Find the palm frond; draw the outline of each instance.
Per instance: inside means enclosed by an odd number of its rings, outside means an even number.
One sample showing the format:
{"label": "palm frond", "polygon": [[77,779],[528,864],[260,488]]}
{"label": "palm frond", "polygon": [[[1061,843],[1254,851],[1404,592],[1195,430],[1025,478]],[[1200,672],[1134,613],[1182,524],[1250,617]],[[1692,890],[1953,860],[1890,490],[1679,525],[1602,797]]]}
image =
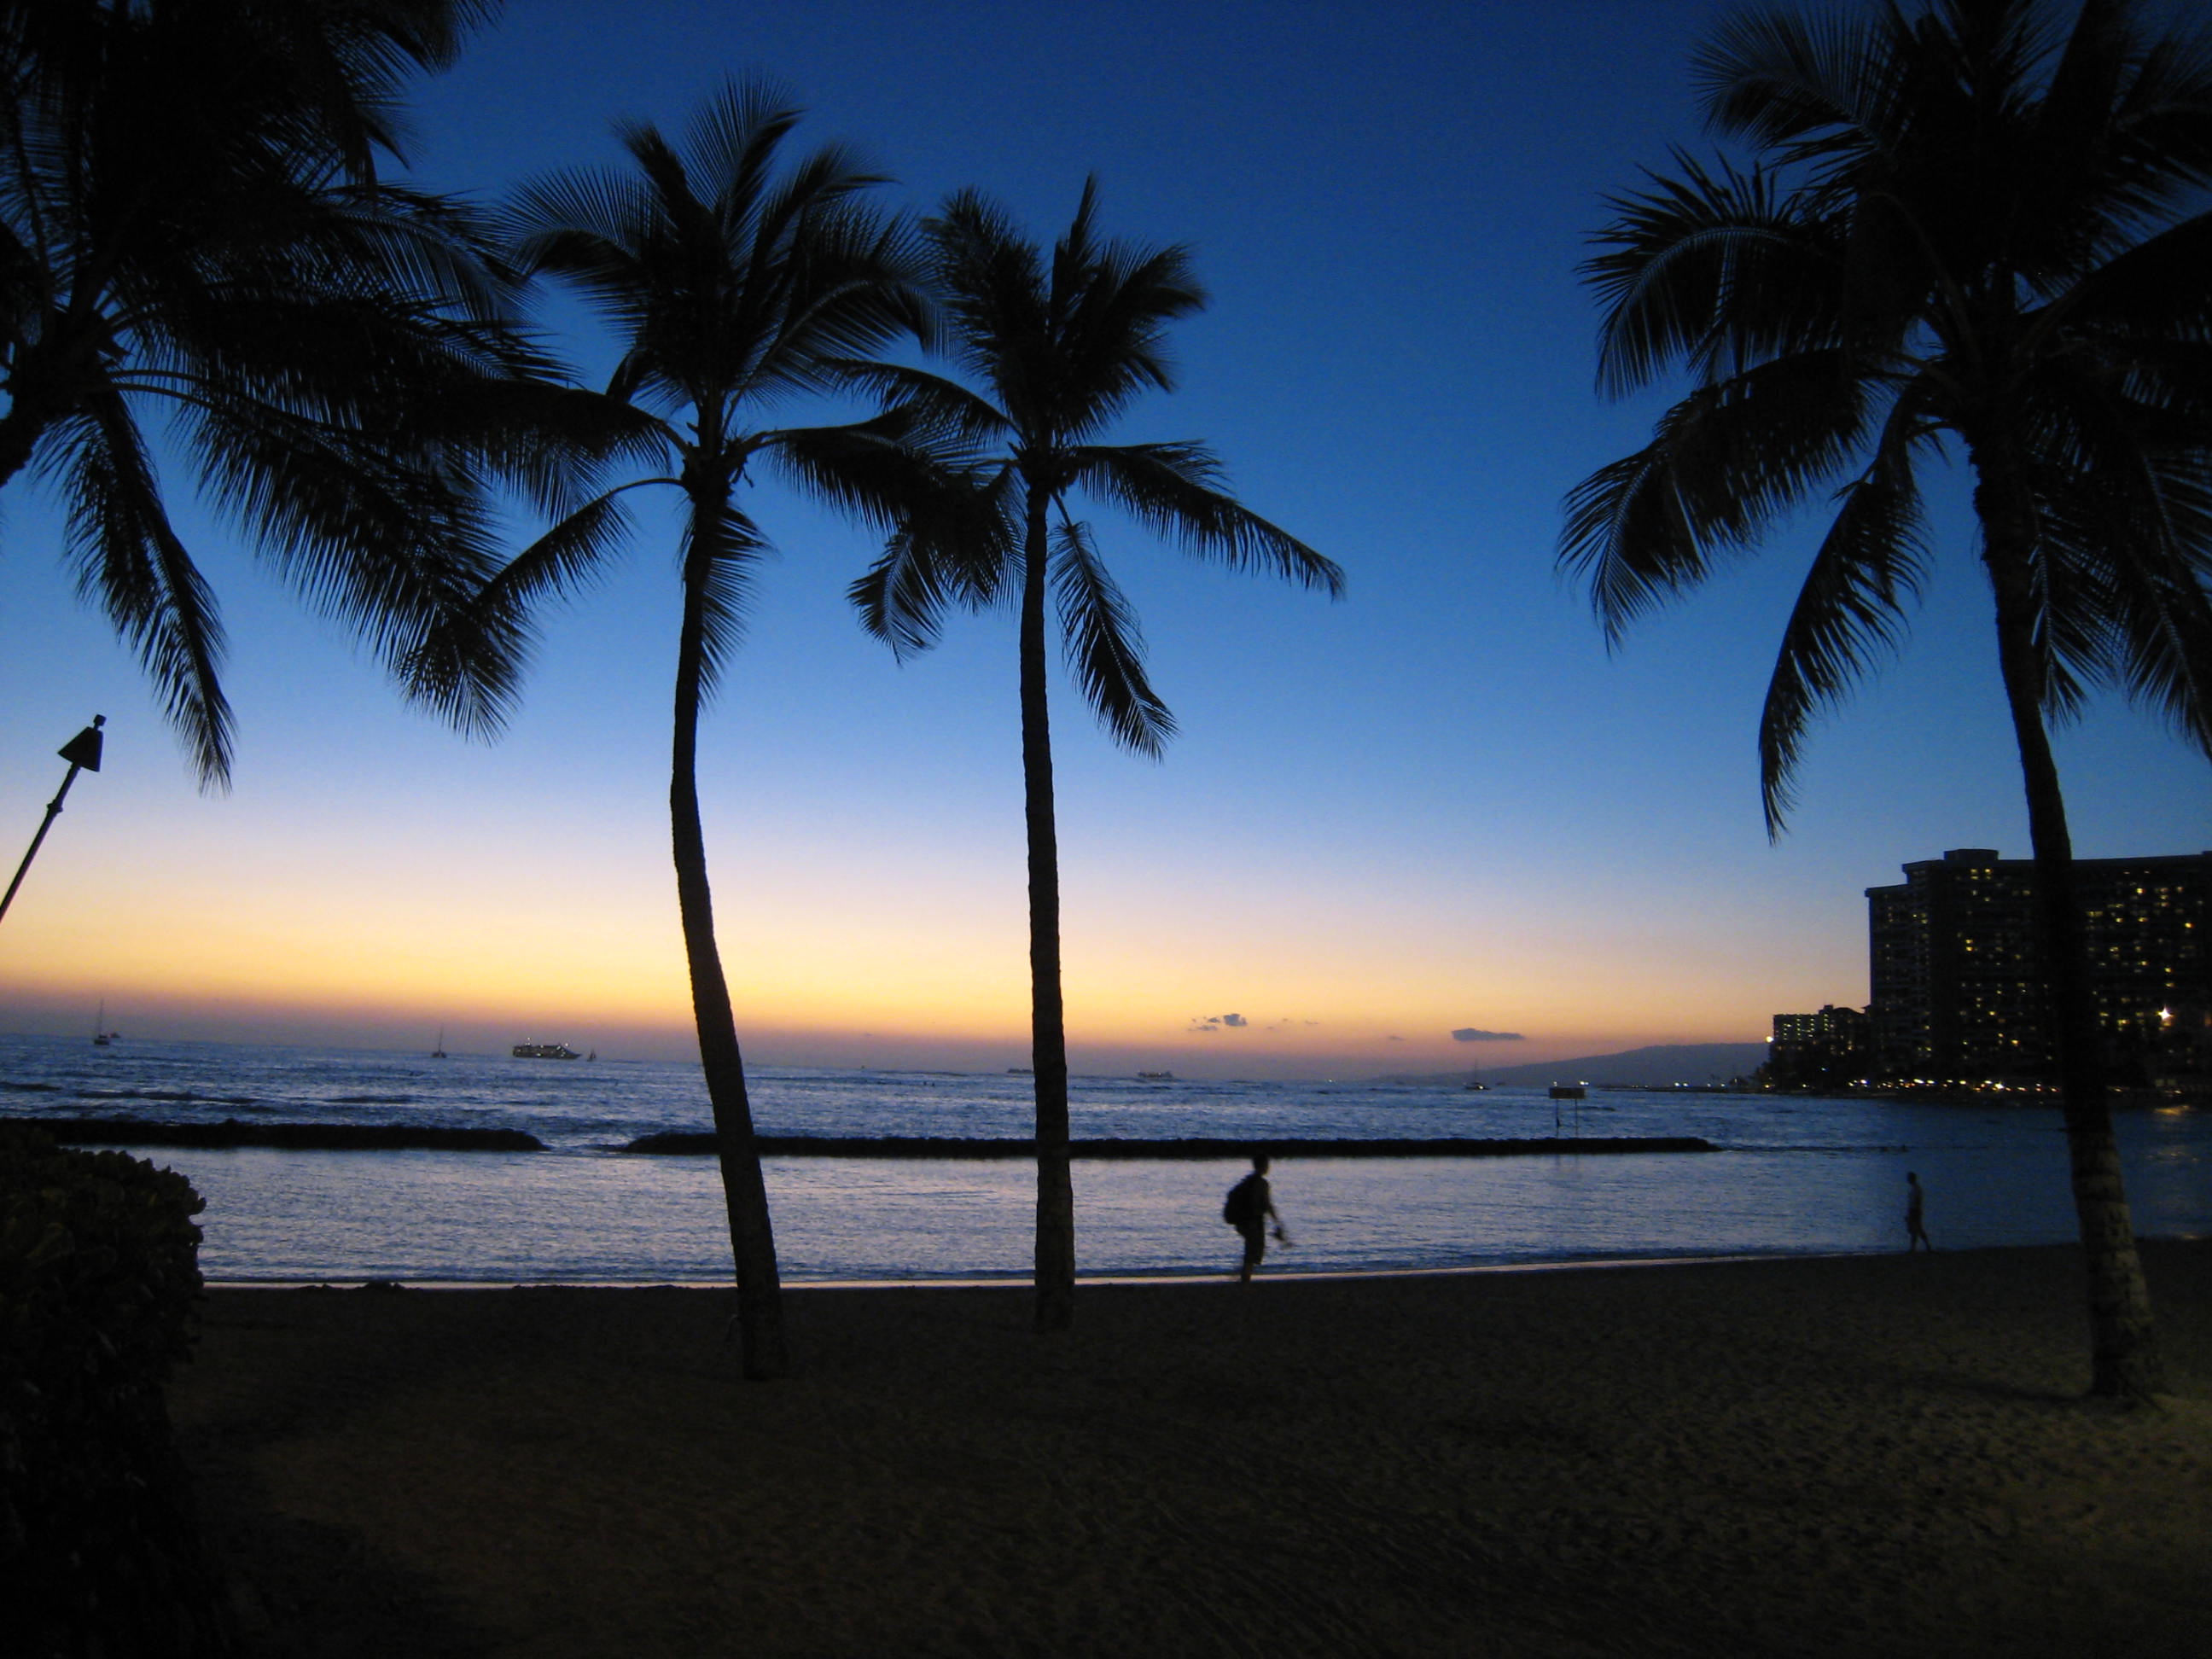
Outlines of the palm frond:
{"label": "palm frond", "polygon": [[1593,605],[1613,645],[1634,619],[1709,577],[1718,556],[1752,547],[1778,516],[1845,465],[1864,426],[1864,386],[1847,374],[1848,360],[1840,353],[1812,351],[1763,365],[1725,382],[1697,389],[1660,417],[1650,445],[1591,474],[1568,494],[1559,564],[1589,582]]}
{"label": "palm frond", "polygon": [[922,284],[922,270],[910,222],[903,216],[879,216],[855,202],[811,208],[794,222],[781,258],[775,287],[747,285],[747,303],[765,298],[756,326],[760,346],[743,388],[748,396],[836,389],[847,381],[840,365],[870,355],[903,337],[924,343],[934,335],[935,309]]}
{"label": "palm frond", "polygon": [[1692,55],[1692,71],[1711,128],[1793,161],[1814,159],[1828,151],[1825,140],[1839,132],[1862,137],[1887,130],[1891,61],[1884,34],[1885,20],[1838,12],[1810,14],[1763,8],[1741,11],[1718,22]]}
{"label": "palm frond", "polygon": [[1184,442],[1078,447],[1067,453],[1073,478],[1119,505],[1148,528],[1195,556],[1214,560],[1238,571],[1262,571],[1339,598],[1344,590],[1344,575],[1339,566],[1215,487],[1221,471],[1211,451],[1200,444]]}
{"label": "palm frond", "polygon": [[2206,592],[2212,581],[2212,453],[2185,436],[2204,428],[2200,416],[2173,422],[2166,410],[2117,398],[2076,395],[2064,406],[2072,429],[2064,460],[2045,463],[2058,475],[2045,480],[2039,595],[2051,613],[2044,625],[2059,660],[2090,677],[2118,686],[2132,702],[2154,712],[2199,748],[2212,755],[2212,616]]}
{"label": "palm frond", "polygon": [[1607,307],[1601,329],[1600,385],[1609,396],[1632,392],[1680,362],[1706,379],[1723,379],[1772,356],[1794,354],[1836,343],[1844,251],[1832,228],[1778,194],[1771,174],[1741,173],[1723,163],[1717,173],[1677,151],[1678,178],[1647,173],[1648,189],[1608,198],[1616,217],[1592,240],[1601,251],[1582,264],[1581,273]]}
{"label": "palm frond", "polygon": [[748,216],[769,193],[780,148],[800,119],[800,109],[769,81],[753,79],[725,82],[702,107],[687,131],[683,153],[685,171],[691,178],[712,182],[712,195],[720,207],[726,254],[743,258],[749,244],[759,240]]}
{"label": "palm frond", "polygon": [[935,283],[945,315],[954,363],[995,392],[1000,408],[1015,426],[1035,432],[1043,425],[1052,405],[1053,365],[1048,356],[1054,331],[1042,260],[1001,209],[970,190],[951,198],[936,217],[924,221],[923,232],[933,249]]}
{"label": "palm frond", "polygon": [[1166,325],[1203,308],[1206,297],[1193,274],[1187,249],[1176,246],[1152,248],[1096,240],[1091,228],[1098,202],[1096,179],[1087,180],[1074,223],[1054,249],[1049,304],[1060,361],[1059,429],[1067,440],[1079,440],[1100,430],[1134,398],[1147,390],[1172,391],[1175,379],[1165,346]]}
{"label": "palm frond", "polygon": [[1016,475],[1009,466],[967,468],[940,480],[951,491],[912,502],[869,570],[847,590],[866,631],[889,645],[901,660],[934,644],[945,611],[956,605],[980,611],[1012,594],[1020,536]]}
{"label": "palm frond", "polygon": [[2159,347],[2182,341],[2212,342],[2212,286],[2201,275],[2212,266],[2212,212],[2203,212],[2176,222],[2077,276],[2069,271],[2067,283],[2037,315],[2038,340],[2086,337],[2095,341],[2132,340]]}
{"label": "palm frond", "polygon": [[465,732],[489,736],[502,729],[517,698],[536,639],[535,617],[548,600],[572,597],[599,578],[607,559],[629,538],[633,525],[619,497],[629,489],[674,479],[647,479],[625,484],[581,504],[515,556],[475,593],[435,617],[401,659],[401,682],[410,697],[432,708]]}
{"label": "palm frond", "polygon": [[866,359],[833,357],[823,360],[823,368],[838,385],[872,395],[887,406],[899,410],[919,441],[975,449],[1012,436],[1008,419],[986,399],[960,384],[925,369]]}
{"label": "palm frond", "polygon": [[894,407],[865,421],[832,427],[780,428],[759,435],[759,449],[782,475],[803,489],[865,522],[888,532],[904,519],[943,525],[943,534],[955,534],[975,494],[975,456],[965,446],[938,441],[902,407]]}
{"label": "palm frond", "polygon": [[1174,718],[1150,684],[1144,665],[1142,634],[1132,608],[1097,556],[1085,526],[1064,519],[1053,540],[1051,572],[1066,664],[1078,688],[1112,737],[1124,746],[1157,759],[1176,729]]}
{"label": "palm frond", "polygon": [[884,550],[861,576],[848,586],[847,597],[857,612],[865,632],[891,647],[895,659],[902,662],[934,646],[951,602],[951,592],[942,568],[929,558],[916,556],[913,543],[902,528],[887,538]]}
{"label": "palm frond", "polygon": [[383,453],[372,435],[233,404],[199,410],[197,434],[206,481],[216,499],[253,529],[259,550],[314,610],[351,623],[377,654],[389,660],[436,616],[488,580],[500,562],[473,478],[428,459],[415,461]]}
{"label": "palm frond", "polygon": [[699,689],[702,699],[710,699],[718,689],[728,663],[741,644],[751,603],[751,580],[756,566],[772,550],[756,526],[744,513],[726,505],[718,512],[702,512],[696,502],[686,519],[679,553],[687,590],[696,593],[700,609],[702,659]]}
{"label": "palm frond", "polygon": [[[2118,620],[2118,673],[2122,687],[2132,702],[2154,711],[2200,752],[2212,759],[2212,596],[2207,596],[2212,572],[2201,559],[2193,575],[2169,562],[2124,557],[2117,565],[2111,605]],[[2207,505],[2200,479],[2196,514],[2202,520]]]}
{"label": "palm frond", "polygon": [[233,718],[218,677],[224,641],[213,595],[169,521],[142,441],[118,398],[101,398],[68,443],[68,537],[81,596],[100,605],[119,634],[131,643],[161,697],[165,715],[186,744],[204,789],[228,788],[233,750]]}
{"label": "palm frond", "polygon": [[2057,199],[2085,204],[2108,231],[2084,250],[2091,256],[2116,254],[2142,227],[2196,205],[2212,179],[2212,33],[2202,26],[2147,37],[2140,14],[2124,5],[2083,5],[2035,113],[2032,158]]}
{"label": "palm frond", "polygon": [[1838,507],[1791,611],[1765,702],[1759,735],[1763,809],[1770,837],[1778,837],[1796,799],[1795,778],[1808,726],[1817,713],[1842,701],[1881,655],[1895,651],[1903,638],[1905,603],[1917,595],[1928,555],[1923,510],[1914,474],[1915,421],[1910,406],[1900,404],[1893,413],[1869,469],[1841,492]]}

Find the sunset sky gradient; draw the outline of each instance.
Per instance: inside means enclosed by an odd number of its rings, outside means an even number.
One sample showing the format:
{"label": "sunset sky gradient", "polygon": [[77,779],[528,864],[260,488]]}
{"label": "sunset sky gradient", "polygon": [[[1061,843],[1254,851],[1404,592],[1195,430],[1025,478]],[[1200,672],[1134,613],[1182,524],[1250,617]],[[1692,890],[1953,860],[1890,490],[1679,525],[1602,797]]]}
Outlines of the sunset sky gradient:
{"label": "sunset sky gradient", "polygon": [[[1583,598],[1553,570],[1563,493],[1641,441],[1660,400],[1611,407],[1593,391],[1595,309],[1574,274],[1607,194],[1700,137],[1686,58],[1717,4],[1610,0],[1510,5],[680,3],[515,0],[416,105],[416,178],[486,199],[533,173],[615,160],[618,115],[681,127],[722,76],[767,75],[810,112],[800,140],[847,139],[900,180],[884,198],[920,210],[972,184],[1048,241],[1095,171],[1113,233],[1188,245],[1213,304],[1176,333],[1182,390],[1140,402],[1115,437],[1210,441],[1242,499],[1345,567],[1341,604],[1195,565],[1100,510],[1099,543],[1142,616],[1155,680],[1182,726],[1159,764],[1115,750],[1060,681],[1056,705],[1069,1031],[1076,1069],[1249,1077],[1353,1075],[1516,1063],[1660,1042],[1757,1040],[1772,1012],[1866,1000],[1864,889],[1950,847],[2028,848],[1972,533],[1952,500],[1942,568],[1903,655],[1814,737],[1790,833],[1770,846],[1760,822],[1753,736],[1766,673],[1809,548],[1810,521],[1607,653]],[[109,717],[106,769],[80,781],[0,935],[0,1030],[88,1033],[99,1003],[126,1036],[287,1041],[494,1051],[527,1039],[665,1058],[693,1051],[666,839],[666,735],[677,599],[669,521],[653,516],[605,585],[548,623],[522,710],[497,745],[470,744],[404,707],[340,633],[306,615],[191,499],[180,469],[172,498],[224,605],[240,742],[233,793],[202,796],[130,657],[70,590],[49,503],[22,482],[0,498],[0,853],[12,869],[64,771],[52,752],[97,711]],[[750,506],[781,548],[702,742],[702,786],[722,942],[749,1054],[759,1062],[997,1068],[1027,1063],[1024,912],[1012,617],[957,618],[939,651],[902,667],[859,631],[842,592],[873,552],[866,533],[762,485]],[[2080,854],[2194,853],[2212,844],[2212,770],[2152,721],[2106,698],[2059,744]],[[543,319],[573,360],[607,361],[578,315],[552,307]]]}

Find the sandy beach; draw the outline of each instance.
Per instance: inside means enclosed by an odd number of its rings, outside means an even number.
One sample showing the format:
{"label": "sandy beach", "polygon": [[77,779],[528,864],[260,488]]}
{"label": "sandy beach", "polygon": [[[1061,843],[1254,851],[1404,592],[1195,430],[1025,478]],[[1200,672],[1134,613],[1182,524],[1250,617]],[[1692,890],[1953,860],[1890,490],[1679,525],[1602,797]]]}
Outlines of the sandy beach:
{"label": "sandy beach", "polygon": [[2104,1655],[2203,1659],[2212,1628],[2212,1243],[2148,1246],[2174,1396],[2164,1411],[2123,1412],[2081,1403],[2087,1362],[2074,1253],[2055,1249],[1416,1278],[1086,1287],[1071,1336],[1039,1340],[1024,1289],[807,1290],[790,1296],[799,1376],[780,1385],[738,1382],[726,1292],[677,1290],[213,1291],[198,1355],[172,1389],[178,1428],[257,1651],[320,1656],[965,1655]]}

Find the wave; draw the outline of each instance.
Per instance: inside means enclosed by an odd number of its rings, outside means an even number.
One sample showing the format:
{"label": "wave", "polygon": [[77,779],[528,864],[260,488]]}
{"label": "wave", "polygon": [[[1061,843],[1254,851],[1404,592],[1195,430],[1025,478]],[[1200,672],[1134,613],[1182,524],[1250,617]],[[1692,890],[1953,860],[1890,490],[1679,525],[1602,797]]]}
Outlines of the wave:
{"label": "wave", "polygon": [[1902,1144],[1867,1144],[1815,1145],[1790,1142],[1772,1143],[1730,1140],[1717,1143],[1722,1151],[1768,1153],[1806,1153],[1836,1155],[1902,1154],[1914,1150],[1909,1146]]}
{"label": "wave", "polygon": [[397,1105],[414,1103],[414,1097],[407,1095],[350,1095],[330,1097],[327,1103],[339,1105],[367,1104],[370,1105],[385,1104]]}
{"label": "wave", "polygon": [[33,1082],[0,1081],[0,1089],[14,1091],[27,1092],[62,1092],[60,1085]]}
{"label": "wave", "polygon": [[263,1109],[254,1097],[240,1096],[204,1095],[191,1091],[125,1090],[86,1090],[80,1091],[82,1097],[93,1100],[141,1100],[169,1104],[191,1104],[198,1103]]}

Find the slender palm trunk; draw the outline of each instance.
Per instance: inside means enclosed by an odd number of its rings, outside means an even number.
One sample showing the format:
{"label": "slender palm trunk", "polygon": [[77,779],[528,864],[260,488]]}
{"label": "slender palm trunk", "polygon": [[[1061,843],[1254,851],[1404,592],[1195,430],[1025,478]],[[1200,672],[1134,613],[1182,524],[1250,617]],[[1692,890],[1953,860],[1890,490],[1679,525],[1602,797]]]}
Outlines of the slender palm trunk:
{"label": "slender palm trunk", "polygon": [[1986,563],[1996,598],[2001,670],[2022,767],[2043,935],[2046,1018],[2061,1091],[2077,1222],[2083,1248],[2092,1340],[2093,1395],[2144,1400],[2160,1391],[2162,1377],[2149,1297],[2136,1243],[2106,1095],[2085,924],[2075,891],[2070,839],[2061,788],[2042,714],[2043,678],[2035,645],[2035,612],[2028,556],[2036,534],[2028,497],[2008,446],[1986,441],[1972,446]]}
{"label": "slender palm trunk", "polygon": [[1075,1261],[1066,1056],[1061,981],[1058,860],[1048,711],[1045,611],[1048,504],[1042,491],[1033,489],[1029,495],[1019,629],[1019,674],[1030,915],[1037,1188],[1034,1265],[1036,1328],[1042,1333],[1066,1329],[1072,1322]]}
{"label": "slender palm trunk", "polygon": [[678,651],[671,791],[672,832],[681,921],[690,970],[702,1067],[713,1112],[737,1282],[743,1370],[748,1380],[770,1380],[788,1375],[789,1364],[782,1321],[779,1273],[767,1194],[760,1165],[733,1012],[716,942],[696,778],[696,744],[704,654],[704,590],[714,557],[711,526],[720,517],[695,502],[695,524],[701,526],[684,573],[684,612]]}

